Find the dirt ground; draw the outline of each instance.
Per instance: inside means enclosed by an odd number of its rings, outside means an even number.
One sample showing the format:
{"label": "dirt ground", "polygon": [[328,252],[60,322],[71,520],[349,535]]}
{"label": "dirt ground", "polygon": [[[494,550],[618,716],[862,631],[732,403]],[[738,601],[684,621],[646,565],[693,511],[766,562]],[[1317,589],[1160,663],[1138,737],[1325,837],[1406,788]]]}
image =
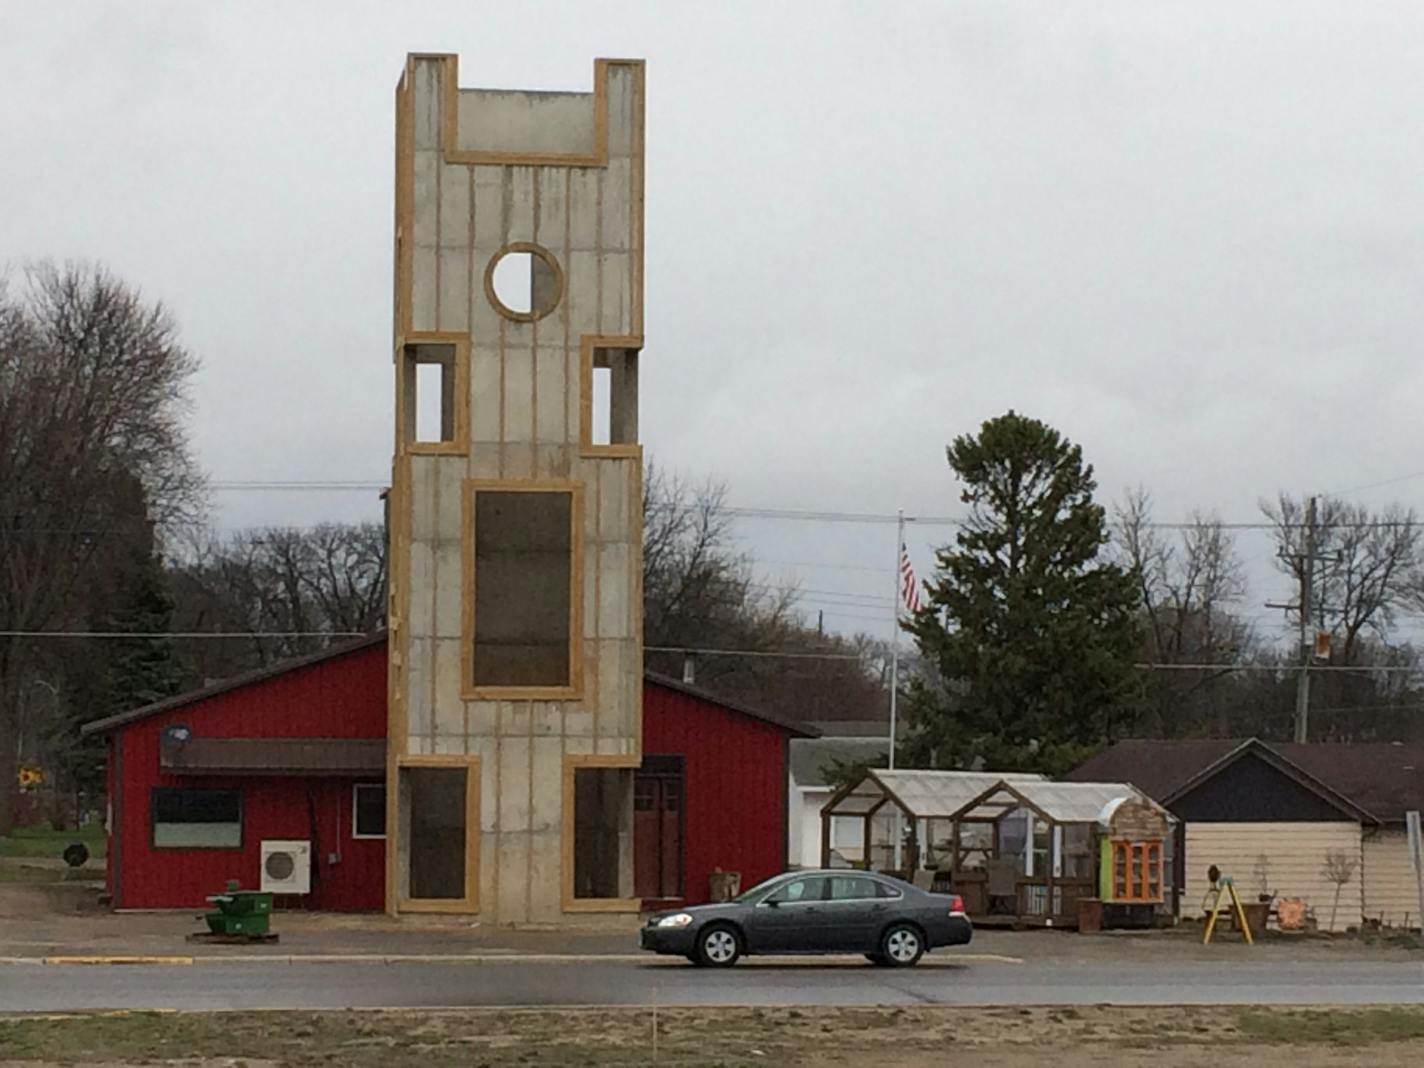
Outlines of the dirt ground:
{"label": "dirt ground", "polygon": [[135,1013],[0,1019],[0,1065],[50,1066],[189,1065],[204,1068],[275,1065],[432,1066],[588,1065],[593,1068],[652,1063],[687,1066],[895,1064],[907,1068],[928,1068],[964,1058],[976,1065],[1151,1065],[1165,1068],[1250,1065],[1273,1066],[1417,1065],[1424,1061],[1424,1009],[1094,1008],[973,1009],[919,1008],[774,1009],[726,1008],[651,1010],[496,1010],[381,1012],[170,1014]]}

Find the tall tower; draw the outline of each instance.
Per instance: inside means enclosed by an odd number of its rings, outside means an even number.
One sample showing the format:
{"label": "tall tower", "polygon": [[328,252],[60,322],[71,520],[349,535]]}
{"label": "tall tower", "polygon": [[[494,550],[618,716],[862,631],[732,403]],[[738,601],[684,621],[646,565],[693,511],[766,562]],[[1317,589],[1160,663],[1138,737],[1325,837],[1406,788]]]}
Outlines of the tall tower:
{"label": "tall tower", "polygon": [[642,454],[637,431],[637,368],[643,328],[644,63],[598,59],[591,93],[461,89],[454,55],[410,55],[396,91],[395,317],[396,429],[390,509],[387,899],[390,912],[474,912],[496,923],[550,922],[637,910],[632,888],[632,780],[641,755],[642,631]]}

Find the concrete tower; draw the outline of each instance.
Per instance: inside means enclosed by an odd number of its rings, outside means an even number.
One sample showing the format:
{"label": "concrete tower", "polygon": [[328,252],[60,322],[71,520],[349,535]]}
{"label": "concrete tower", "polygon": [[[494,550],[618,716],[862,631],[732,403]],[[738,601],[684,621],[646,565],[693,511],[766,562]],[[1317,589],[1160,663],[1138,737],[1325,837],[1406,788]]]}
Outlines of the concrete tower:
{"label": "concrete tower", "polygon": [[411,55],[396,91],[395,331],[396,435],[389,509],[390,543],[387,897],[389,910],[475,913],[497,923],[588,921],[588,914],[637,911],[632,888],[632,780],[640,758],[642,670],[641,453],[637,430],[637,367],[643,327],[644,67],[642,61],[597,60],[592,93],[461,89],[453,55]]}

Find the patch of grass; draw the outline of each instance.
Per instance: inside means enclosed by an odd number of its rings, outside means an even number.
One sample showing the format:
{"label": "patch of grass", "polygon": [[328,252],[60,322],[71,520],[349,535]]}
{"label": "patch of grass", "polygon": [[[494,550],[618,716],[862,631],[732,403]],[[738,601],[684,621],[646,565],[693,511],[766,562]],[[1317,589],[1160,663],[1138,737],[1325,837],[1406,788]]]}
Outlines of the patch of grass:
{"label": "patch of grass", "polygon": [[[1376,1057],[1403,1056],[1409,1064],[1424,1062],[1424,1009],[1224,1009],[1212,1007],[967,1009],[953,1006],[818,1008],[769,1006],[761,1009],[668,1007],[657,1014],[657,1062],[675,1066],[819,1065],[892,1063],[919,1066],[943,1065],[951,1047],[967,1060],[982,1052],[1028,1058],[1036,1052],[1091,1055],[1092,1064],[1153,1049],[1155,1060],[1194,1047],[1233,1065],[1238,1051],[1250,1051],[1253,1064],[1295,1063],[1304,1047],[1337,1052],[1385,1042],[1399,1044]],[[647,1008],[585,1010],[327,1011],[182,1014],[137,1012],[0,1018],[0,1062],[37,1058],[50,1065],[187,1060],[215,1057],[258,1063],[379,1068],[418,1062],[424,1068],[576,1064],[599,1068],[651,1063],[654,1019]],[[1267,1061],[1258,1058],[1275,1046]]]}
{"label": "patch of grass", "polygon": [[1375,1007],[1371,1008],[1340,1008],[1297,1010],[1242,1009],[1237,1012],[1236,1024],[1243,1038],[1249,1041],[1278,1045],[1332,1046],[1357,1046],[1380,1043],[1424,1040],[1424,1007]]}
{"label": "patch of grass", "polygon": [[60,881],[63,872],[59,870],[18,864],[0,865],[0,884],[19,883],[43,883]]}
{"label": "patch of grass", "polygon": [[92,824],[78,830],[56,831],[49,827],[16,828],[9,836],[0,836],[0,857],[37,857],[60,858],[68,845],[75,842],[83,843],[88,849],[92,858],[103,858],[106,848],[106,835],[102,825]]}

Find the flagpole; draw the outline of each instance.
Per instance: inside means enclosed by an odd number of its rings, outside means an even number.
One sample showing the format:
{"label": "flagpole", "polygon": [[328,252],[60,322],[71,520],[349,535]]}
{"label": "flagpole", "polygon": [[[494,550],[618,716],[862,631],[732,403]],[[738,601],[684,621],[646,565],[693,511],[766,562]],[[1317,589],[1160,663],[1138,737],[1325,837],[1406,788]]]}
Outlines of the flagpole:
{"label": "flagpole", "polygon": [[901,555],[904,542],[904,512],[900,509],[897,514],[897,535],[895,549],[894,574],[895,581],[894,600],[894,619],[892,631],[892,657],[890,687],[889,753],[888,764],[889,770],[894,770],[896,766],[898,666],[898,636],[900,628],[901,574]]}
{"label": "flagpole", "polygon": [[[897,534],[895,550],[895,583],[894,620],[892,634],[892,655],[890,689],[890,712],[888,768],[893,771],[896,765],[898,666],[898,636],[900,628],[901,585],[903,580],[901,571],[904,531],[904,512],[900,509],[897,513]],[[892,862],[897,873],[902,871],[902,845],[901,815],[898,805],[894,807],[891,832],[893,839]]]}

